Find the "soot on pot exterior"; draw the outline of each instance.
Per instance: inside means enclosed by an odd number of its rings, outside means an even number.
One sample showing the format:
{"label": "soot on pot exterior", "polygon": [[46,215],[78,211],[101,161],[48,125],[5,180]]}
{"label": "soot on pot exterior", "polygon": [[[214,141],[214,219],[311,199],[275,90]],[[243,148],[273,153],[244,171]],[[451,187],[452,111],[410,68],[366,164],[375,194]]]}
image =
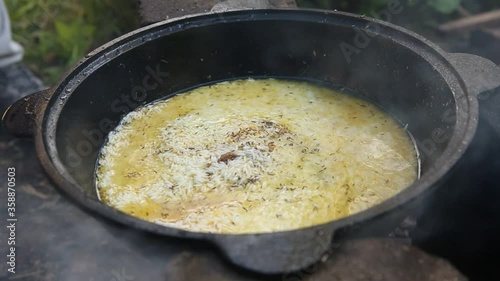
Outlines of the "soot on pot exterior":
{"label": "soot on pot exterior", "polygon": [[[128,34],[91,53],[52,89],[29,97],[13,105],[3,118],[8,130],[19,135],[34,135],[40,161],[50,177],[62,190],[79,204],[109,219],[158,234],[176,237],[206,240],[216,244],[233,263],[263,273],[277,273],[297,270],[318,261],[329,250],[332,239],[362,235],[381,235],[394,226],[423,197],[438,186],[466,149],[475,132],[478,113],[476,93],[499,86],[500,69],[483,58],[466,55],[447,54],[422,38],[398,27],[362,17],[343,13],[299,10],[253,10],[206,15],[159,23]],[[311,228],[277,233],[246,235],[223,235],[194,233],[153,224],[126,215],[99,202],[93,186],[94,163],[106,135],[113,128],[124,114],[139,106],[178,91],[208,82],[249,76],[282,77],[316,80],[346,87],[364,95],[387,109],[408,126],[420,149],[422,174],[421,179],[398,195],[371,209],[347,218]],[[371,42],[348,60],[338,45],[344,43],[352,44],[358,29],[370,34]],[[481,75],[487,83],[476,83]]]}

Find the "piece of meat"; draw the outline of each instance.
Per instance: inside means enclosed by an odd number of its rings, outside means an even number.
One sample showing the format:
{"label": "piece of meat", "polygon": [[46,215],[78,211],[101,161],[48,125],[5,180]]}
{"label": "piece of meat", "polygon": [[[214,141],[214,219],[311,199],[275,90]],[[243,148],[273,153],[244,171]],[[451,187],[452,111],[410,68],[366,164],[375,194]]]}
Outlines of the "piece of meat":
{"label": "piece of meat", "polygon": [[218,161],[216,162],[220,163],[222,162],[226,164],[230,161],[233,160],[238,157],[234,152],[229,152],[224,154],[218,159]]}

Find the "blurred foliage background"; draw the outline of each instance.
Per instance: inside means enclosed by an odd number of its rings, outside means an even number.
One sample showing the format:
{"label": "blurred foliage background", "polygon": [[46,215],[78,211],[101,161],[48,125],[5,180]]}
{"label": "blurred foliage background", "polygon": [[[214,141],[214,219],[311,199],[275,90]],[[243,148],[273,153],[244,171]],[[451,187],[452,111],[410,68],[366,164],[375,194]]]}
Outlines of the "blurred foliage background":
{"label": "blurred foliage background", "polygon": [[138,4],[135,0],[36,0],[5,0],[10,16],[14,40],[20,43],[25,49],[25,62],[33,71],[39,75],[46,84],[51,84],[55,81],[68,69],[91,50],[114,38],[138,27],[139,27]]}
{"label": "blurred foliage background", "polygon": [[[5,0],[11,17],[14,39],[25,47],[25,63],[49,85],[59,78],[63,72],[85,55],[89,51],[118,36],[139,27],[138,0],[35,0]],[[404,26],[432,39],[440,40],[432,37],[438,25],[444,22],[484,11],[500,8],[500,0],[346,0],[297,0],[298,6],[311,8],[334,9],[361,14],[372,17],[376,17],[376,13],[385,9],[390,1],[399,1],[404,8],[402,12],[392,18],[390,22]]]}
{"label": "blurred foliage background", "polygon": [[[432,13],[428,15],[419,15],[431,18],[437,15],[441,16],[446,14],[452,17],[457,15],[461,15],[461,11],[467,10],[472,13],[478,12],[500,6],[500,0],[399,0],[400,3],[409,7],[415,7],[419,9],[424,9]],[[399,1],[397,0],[362,0],[358,1],[354,0],[296,0],[300,6],[316,8],[333,9],[362,12],[368,13],[375,10],[380,10],[386,6],[391,1]]]}
{"label": "blurred foliage background", "polygon": [[334,9],[362,14],[373,17],[374,14],[386,8],[390,2],[399,2],[403,9],[402,13],[394,17],[393,23],[405,26],[419,32],[427,33],[430,32],[442,23],[470,15],[495,9],[500,8],[500,0],[297,0],[299,5],[305,7],[329,9]]}

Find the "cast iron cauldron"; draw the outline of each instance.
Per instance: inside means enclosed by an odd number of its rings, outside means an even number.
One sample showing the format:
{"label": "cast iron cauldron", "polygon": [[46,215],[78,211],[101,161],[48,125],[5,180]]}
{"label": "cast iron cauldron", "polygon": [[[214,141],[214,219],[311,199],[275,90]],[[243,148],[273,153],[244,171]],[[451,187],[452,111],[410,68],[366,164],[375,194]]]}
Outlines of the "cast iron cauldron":
{"label": "cast iron cauldron", "polygon": [[[388,23],[346,13],[309,10],[248,10],[207,14],[162,22],[134,31],[107,44],[89,54],[52,88],[29,96],[12,105],[4,115],[3,122],[8,131],[16,135],[34,137],[39,158],[46,172],[59,188],[81,206],[114,221],[165,236],[202,240],[216,244],[230,261],[245,268],[267,274],[294,271],[316,262],[328,251],[333,240],[360,235],[382,235],[393,228],[418,201],[440,185],[467,148],[475,133],[478,115],[477,94],[500,86],[500,68],[485,59],[471,55],[446,53],[420,36]],[[96,158],[108,132],[114,128],[122,116],[138,106],[199,85],[240,77],[284,77],[316,81],[344,87],[363,95],[385,108],[405,124],[417,142],[421,158],[421,178],[396,196],[361,213],[322,225],[298,230],[264,234],[232,235],[197,233],[166,227],[134,218],[104,204],[98,200],[93,181]]]}

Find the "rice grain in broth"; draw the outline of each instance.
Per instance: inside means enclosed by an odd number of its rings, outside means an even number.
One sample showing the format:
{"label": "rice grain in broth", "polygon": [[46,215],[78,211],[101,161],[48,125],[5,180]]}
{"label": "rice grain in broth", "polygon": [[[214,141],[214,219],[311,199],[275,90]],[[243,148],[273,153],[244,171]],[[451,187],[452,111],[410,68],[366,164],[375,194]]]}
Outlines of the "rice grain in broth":
{"label": "rice grain in broth", "polygon": [[125,116],[120,124],[109,136],[98,161],[96,184],[102,201],[128,214],[153,222],[192,231],[233,234],[270,232],[296,229],[328,222],[362,211],[391,197],[412,183],[418,176],[418,163],[414,146],[408,134],[393,118],[369,102],[335,90],[309,83],[272,79],[258,80],[249,79],[226,82],[201,87],[180,95],[139,108]]}

